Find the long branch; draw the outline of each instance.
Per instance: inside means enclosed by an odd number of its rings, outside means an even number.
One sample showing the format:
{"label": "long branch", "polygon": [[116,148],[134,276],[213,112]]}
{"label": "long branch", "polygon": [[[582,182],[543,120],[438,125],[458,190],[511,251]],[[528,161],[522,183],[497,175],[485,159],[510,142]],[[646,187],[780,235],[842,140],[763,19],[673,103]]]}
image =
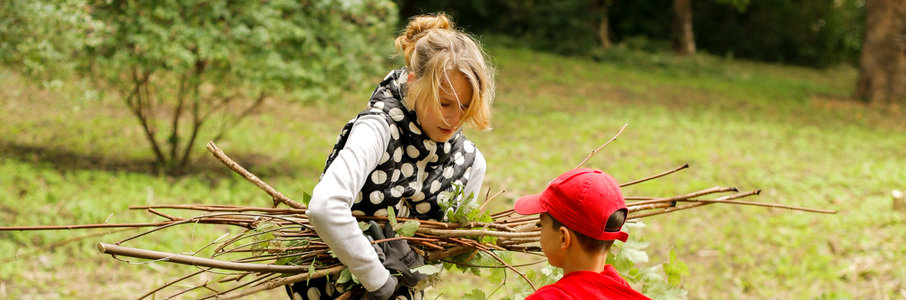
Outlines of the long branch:
{"label": "long branch", "polygon": [[[683,210],[705,205],[711,204],[713,203],[696,203],[688,205],[683,206],[670,208],[660,211],[652,212],[641,214],[630,214],[626,219],[635,219],[657,215],[674,212],[675,211]],[[717,200],[723,201],[729,203],[730,200],[732,200],[760,194],[760,190],[755,190],[753,191],[747,192],[730,195],[718,198]]]}
{"label": "long branch", "polygon": [[213,142],[209,142],[207,145],[207,149],[217,158],[225,164],[231,169],[238,173],[273,197],[273,199],[291,207],[299,209],[306,209],[306,206],[291,199],[285,196],[266,183],[231,159]]}
{"label": "long branch", "polygon": [[272,280],[266,282],[254,287],[243,290],[238,293],[218,296],[216,299],[236,299],[259,292],[276,288],[286,285],[311,279],[319,278],[324,276],[337,274],[347,267],[340,265],[329,268],[318,270],[311,273],[304,273]]}
{"label": "long branch", "polygon": [[122,246],[98,242],[97,247],[101,253],[156,260],[164,260],[170,262],[196,266],[230,270],[256,272],[289,273],[295,273],[308,272],[309,266],[298,266],[280,265],[260,264],[231,262],[179,254],[156,251]]}
{"label": "long branch", "polygon": [[488,230],[447,230],[427,228],[418,228],[417,232],[426,234],[430,234],[445,237],[467,237],[490,236],[512,238],[539,237],[541,232],[507,232]]}
{"label": "long branch", "polygon": [[707,189],[691,193],[684,195],[675,196],[673,197],[661,198],[650,200],[628,203],[627,206],[639,206],[656,203],[671,202],[711,194],[715,193],[728,192],[730,191],[735,192],[739,191],[734,187],[713,187]]}
{"label": "long branch", "polygon": [[628,125],[628,123],[623,125],[623,126],[616,135],[615,135],[609,140],[605,143],[594,150],[581,162],[576,166],[576,168],[580,168],[581,167],[591,158],[598,152],[610,143],[617,139],[617,138],[624,130]]}
{"label": "long branch", "polygon": [[240,212],[253,211],[280,214],[305,214],[305,209],[283,208],[267,208],[259,207],[237,206],[230,205],[184,204],[165,204],[163,205],[130,206],[129,209],[145,209],[158,208],[179,209],[183,209],[214,212]]}
{"label": "long branch", "polygon": [[779,204],[769,203],[765,203],[745,201],[738,201],[716,200],[694,199],[686,199],[678,201],[708,203],[726,203],[743,205],[762,206],[762,207],[779,208],[801,211],[820,213],[829,214],[835,214],[839,211],[835,210],[830,210],[811,208],[792,206]]}
{"label": "long branch", "polygon": [[163,221],[165,222],[145,223],[132,223],[110,224],[92,224],[70,225],[33,226],[6,226],[0,227],[0,231],[20,231],[43,230],[60,230],[83,229],[106,228],[140,227],[156,227],[166,225],[173,223],[172,221]]}
{"label": "long branch", "polygon": [[684,169],[688,168],[689,166],[688,164],[684,164],[684,165],[668,171],[659,174],[644,178],[629,182],[621,184],[620,187],[624,187],[628,186],[647,181],[658,178],[677,172]]}

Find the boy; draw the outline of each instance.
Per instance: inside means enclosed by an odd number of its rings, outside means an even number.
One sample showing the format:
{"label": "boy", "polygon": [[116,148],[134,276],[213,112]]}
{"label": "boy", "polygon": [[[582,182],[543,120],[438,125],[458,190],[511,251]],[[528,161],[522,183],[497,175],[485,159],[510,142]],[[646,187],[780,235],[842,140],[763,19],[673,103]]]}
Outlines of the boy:
{"label": "boy", "polygon": [[580,168],[565,173],[553,180],[541,194],[525,196],[518,199],[514,208],[517,213],[525,215],[540,213],[542,231],[540,240],[542,249],[552,266],[562,268],[565,275],[557,283],[542,287],[525,300],[548,299],[650,299],[633,289],[616,271],[612,266],[606,264],[607,254],[615,239],[625,242],[628,237],[628,233],[620,231],[628,212],[618,183],[610,176],[598,169]]}

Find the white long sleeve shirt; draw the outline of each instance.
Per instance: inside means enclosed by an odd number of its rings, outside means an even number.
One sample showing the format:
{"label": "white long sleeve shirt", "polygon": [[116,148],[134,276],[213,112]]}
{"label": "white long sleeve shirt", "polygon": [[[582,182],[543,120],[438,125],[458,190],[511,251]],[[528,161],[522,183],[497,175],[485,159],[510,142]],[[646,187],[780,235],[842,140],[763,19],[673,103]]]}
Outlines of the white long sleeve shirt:
{"label": "white long sleeve shirt", "polygon": [[[360,116],[352,128],[344,148],[339,151],[335,159],[325,171],[320,181],[314,188],[307,213],[311,223],[320,237],[330,248],[339,260],[350,269],[368,291],[377,290],[386,282],[391,273],[383,267],[371,245],[357,225],[357,220],[352,214],[352,208],[357,194],[362,188],[370,173],[376,168],[390,141],[390,127],[383,118],[373,115]],[[476,148],[476,154],[469,180],[466,185],[464,195],[473,193],[478,196],[486,169],[486,160]]]}

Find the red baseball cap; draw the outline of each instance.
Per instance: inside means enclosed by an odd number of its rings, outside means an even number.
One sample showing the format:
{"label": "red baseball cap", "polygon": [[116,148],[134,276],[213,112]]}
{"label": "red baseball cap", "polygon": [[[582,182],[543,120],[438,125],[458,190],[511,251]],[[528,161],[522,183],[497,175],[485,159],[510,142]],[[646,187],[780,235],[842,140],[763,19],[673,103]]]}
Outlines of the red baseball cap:
{"label": "red baseball cap", "polygon": [[616,214],[621,214],[625,217],[628,212],[619,184],[614,178],[600,170],[587,168],[578,168],[567,172],[554,179],[542,193],[520,197],[515,204],[514,209],[518,214],[526,215],[546,212],[567,227],[589,237],[599,240],[619,240],[626,242],[629,233],[620,231],[623,221],[607,229],[608,220]]}

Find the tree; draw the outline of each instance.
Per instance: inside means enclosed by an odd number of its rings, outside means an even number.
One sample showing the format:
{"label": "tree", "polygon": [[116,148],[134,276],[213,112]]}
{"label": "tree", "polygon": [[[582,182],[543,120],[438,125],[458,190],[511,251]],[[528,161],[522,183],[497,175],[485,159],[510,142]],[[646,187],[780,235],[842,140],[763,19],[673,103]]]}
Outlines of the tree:
{"label": "tree", "polygon": [[673,20],[671,42],[674,52],[679,55],[690,55],[695,53],[695,45],[692,22],[692,0],[673,0],[674,17]]}
{"label": "tree", "polygon": [[333,97],[340,91],[358,83],[384,67],[397,17],[395,4],[388,0],[367,0],[352,2],[327,0],[305,1],[280,0],[262,1],[190,0],[176,1],[84,0],[48,1],[7,0],[0,4],[0,39],[0,53],[10,58],[5,62],[23,66],[28,73],[47,76],[67,67],[72,71],[90,76],[98,89],[114,90],[142,127],[158,168],[169,173],[179,173],[190,161],[199,132],[214,118],[221,123],[212,134],[216,140],[271,95],[292,93],[295,98]]}
{"label": "tree", "polygon": [[[675,53],[679,55],[690,55],[696,53],[696,46],[693,29],[693,17],[692,0],[673,0],[673,21],[671,27],[671,44]],[[748,5],[750,0],[713,0],[717,3],[733,5],[739,12],[743,12]]]}
{"label": "tree", "polygon": [[609,22],[607,14],[607,0],[596,0],[596,6],[600,13],[601,20],[599,22],[598,30],[598,34],[601,45],[601,49],[605,50],[613,45],[612,44],[609,34]]}
{"label": "tree", "polygon": [[906,95],[906,7],[901,0],[869,0],[865,2],[866,20],[865,31],[860,62],[860,75],[857,88],[856,97],[870,103],[881,104],[903,102]]}

